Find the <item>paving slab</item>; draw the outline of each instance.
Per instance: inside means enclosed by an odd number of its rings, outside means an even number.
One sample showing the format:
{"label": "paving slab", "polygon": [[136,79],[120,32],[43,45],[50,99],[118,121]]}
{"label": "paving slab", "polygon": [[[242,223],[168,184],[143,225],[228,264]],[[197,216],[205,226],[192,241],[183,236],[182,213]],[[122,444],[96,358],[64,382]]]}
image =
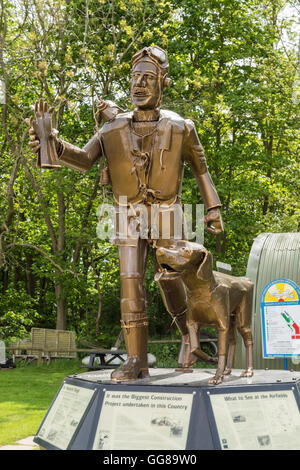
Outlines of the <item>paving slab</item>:
{"label": "paving slab", "polygon": [[16,444],[19,444],[27,446],[32,446],[36,447],[38,445],[33,441],[34,437],[35,436],[29,436],[29,437],[22,439],[16,442]]}
{"label": "paving slab", "polygon": [[1,447],[0,446],[0,450],[33,450],[34,448],[33,446],[25,445],[6,445]]}
{"label": "paving slab", "polygon": [[40,446],[33,441],[34,437],[35,436],[29,436],[26,438],[24,438],[18,441],[15,444],[11,445],[5,445],[0,447],[0,450],[33,450],[38,448]]}

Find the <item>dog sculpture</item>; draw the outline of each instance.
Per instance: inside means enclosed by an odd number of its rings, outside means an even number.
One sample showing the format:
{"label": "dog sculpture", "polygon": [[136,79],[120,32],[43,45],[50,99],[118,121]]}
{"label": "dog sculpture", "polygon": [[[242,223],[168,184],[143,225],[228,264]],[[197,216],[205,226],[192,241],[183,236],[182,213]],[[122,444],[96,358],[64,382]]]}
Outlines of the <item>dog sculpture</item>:
{"label": "dog sculpture", "polygon": [[253,288],[253,283],[246,277],[236,277],[218,272],[212,270],[213,260],[211,253],[201,245],[185,241],[180,241],[168,248],[157,248],[156,254],[160,269],[155,279],[161,283],[164,278],[166,283],[170,277],[180,275],[186,288],[188,303],[188,324],[191,352],[184,367],[189,367],[196,361],[195,356],[204,360],[213,361],[211,357],[205,354],[200,348],[198,336],[199,328],[205,326],[216,327],[218,331],[218,349],[219,349],[217,370],[213,378],[209,380],[209,384],[217,384],[221,382],[225,374],[230,374],[233,365],[236,341],[236,329],[241,334],[246,350],[246,368],[240,376],[249,377],[253,375],[253,342],[251,328],[251,319]]}

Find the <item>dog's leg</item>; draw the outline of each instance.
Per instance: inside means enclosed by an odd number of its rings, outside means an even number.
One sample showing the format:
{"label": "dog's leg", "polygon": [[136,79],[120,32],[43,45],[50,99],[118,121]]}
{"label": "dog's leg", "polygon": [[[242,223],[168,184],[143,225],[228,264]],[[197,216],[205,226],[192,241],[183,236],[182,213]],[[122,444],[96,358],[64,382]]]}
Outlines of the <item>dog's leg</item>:
{"label": "dog's leg", "polygon": [[253,360],[253,343],[248,343],[250,344],[245,344],[246,350],[246,369],[241,373],[241,377],[252,377],[254,373]]}
{"label": "dog's leg", "polygon": [[220,354],[218,360],[218,367],[215,374],[212,378],[208,380],[208,383],[212,385],[216,385],[222,382],[223,380],[224,371],[226,362],[226,355],[224,354]]}
{"label": "dog's leg", "polygon": [[218,347],[219,351],[218,360],[218,366],[215,374],[213,378],[209,379],[208,383],[213,385],[217,385],[218,383],[222,382],[226,363],[227,342],[228,338],[228,328],[222,327],[219,326],[218,331]]}
{"label": "dog's leg", "polygon": [[155,278],[159,285],[164,303],[165,306],[168,312],[171,316],[182,336],[182,341],[178,359],[179,368],[186,368],[196,362],[196,358],[191,354],[190,339],[186,318],[187,314],[187,301],[185,288],[181,278],[174,278],[160,277],[159,273],[156,273]]}
{"label": "dog's leg", "polygon": [[253,341],[251,327],[252,303],[252,285],[246,292],[238,309],[237,314],[237,328],[243,339],[246,350],[246,368],[241,374],[242,377],[249,377],[253,376]]}
{"label": "dog's leg", "polygon": [[215,364],[217,363],[218,359],[211,356],[210,356],[203,351],[201,349],[199,341],[199,330],[200,324],[194,321],[188,323],[188,327],[190,336],[190,340],[191,348],[192,358],[195,357],[199,360],[210,363]]}
{"label": "dog's leg", "polygon": [[230,324],[228,338],[229,344],[227,356],[227,362],[226,367],[224,371],[224,375],[228,375],[231,374],[233,366],[234,360],[235,351],[236,343],[236,335],[235,316],[235,312],[233,312],[230,317]]}

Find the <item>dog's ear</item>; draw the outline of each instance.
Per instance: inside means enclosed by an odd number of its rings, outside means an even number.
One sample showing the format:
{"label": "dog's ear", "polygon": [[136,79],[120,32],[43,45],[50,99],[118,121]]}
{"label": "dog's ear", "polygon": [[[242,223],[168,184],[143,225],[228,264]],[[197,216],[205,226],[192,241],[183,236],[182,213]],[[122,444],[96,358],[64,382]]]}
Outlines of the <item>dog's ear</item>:
{"label": "dog's ear", "polygon": [[213,258],[210,252],[206,250],[202,250],[202,254],[200,264],[199,262],[199,267],[197,271],[197,278],[203,281],[207,281],[211,279],[212,275],[213,262]]}

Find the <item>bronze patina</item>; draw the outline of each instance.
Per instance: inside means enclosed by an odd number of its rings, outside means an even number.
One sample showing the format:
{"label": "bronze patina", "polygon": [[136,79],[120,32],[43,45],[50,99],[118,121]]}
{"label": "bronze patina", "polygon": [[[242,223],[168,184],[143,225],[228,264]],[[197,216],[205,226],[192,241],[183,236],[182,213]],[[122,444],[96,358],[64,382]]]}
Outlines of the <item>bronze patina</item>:
{"label": "bronze patina", "polygon": [[233,366],[237,329],[241,335],[246,349],[246,369],[242,372],[241,376],[249,377],[253,375],[253,343],[251,327],[253,284],[247,277],[236,277],[212,270],[213,260],[211,253],[201,245],[183,240],[175,242],[172,246],[158,248],[156,252],[157,260],[160,267],[154,278],[159,282],[167,283],[180,277],[186,287],[188,303],[188,314],[187,323],[190,337],[191,353],[186,368],[195,362],[195,357],[212,363],[213,358],[201,351],[198,336],[199,327],[216,327],[218,331],[218,366],[215,375],[208,382],[214,385],[220,383],[226,374],[230,374]]}
{"label": "bronze patina", "polygon": [[[149,213],[152,205],[156,204],[164,212],[169,212],[172,218],[173,206],[180,201],[180,196],[184,162],[190,165],[199,187],[207,214],[205,218],[206,229],[211,233],[218,234],[223,230],[220,210],[221,204],[207,167],[203,149],[199,141],[193,121],[183,119],[177,113],[160,109],[163,89],[171,84],[168,75],[169,66],[166,52],[157,46],[144,48],[132,57],[131,100],[135,107],[133,112],[122,113],[116,105],[102,101],[98,110],[108,120],[82,149],[60,139],[49,124],[51,113],[46,104],[40,100],[35,106],[35,119],[31,118],[30,143],[32,150],[39,153],[38,162],[39,166],[48,168],[63,164],[70,168],[86,172],[102,157],[106,158],[117,211],[121,209],[123,197],[126,197],[126,203],[129,209],[127,219],[128,224],[137,216],[136,211],[137,203]],[[128,355],[127,361],[112,373],[112,380],[129,380],[148,375],[147,351],[148,335],[148,321],[146,312],[144,279],[149,247],[168,247],[174,243],[174,231],[171,225],[170,237],[164,238],[161,230],[160,217],[158,217],[158,237],[153,238],[150,231],[146,237],[123,237],[117,232],[114,243],[118,245],[120,266],[122,326]],[[183,367],[187,363],[190,356],[189,334],[186,324],[187,302],[185,288],[179,276],[166,285],[158,280],[166,307],[180,331],[182,336],[182,345],[179,357],[179,365]]]}

